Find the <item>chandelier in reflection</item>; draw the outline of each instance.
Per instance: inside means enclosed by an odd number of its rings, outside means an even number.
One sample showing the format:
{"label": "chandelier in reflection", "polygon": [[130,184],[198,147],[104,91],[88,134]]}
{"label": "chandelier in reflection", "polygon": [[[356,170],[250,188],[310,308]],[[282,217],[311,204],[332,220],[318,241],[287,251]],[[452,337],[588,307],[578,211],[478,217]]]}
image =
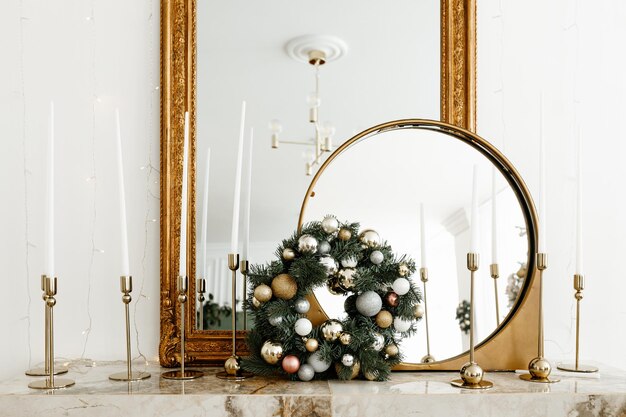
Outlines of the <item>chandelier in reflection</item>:
{"label": "chandelier in reflection", "polygon": [[295,38],[289,41],[285,47],[287,54],[292,58],[300,62],[308,63],[314,67],[314,91],[307,96],[308,114],[308,121],[313,127],[313,137],[309,140],[285,140],[281,139],[282,126],[279,120],[275,119],[269,123],[271,134],[271,147],[276,150],[281,144],[306,146],[312,148],[312,152],[306,154],[305,172],[308,176],[312,175],[313,168],[322,163],[325,153],[332,151],[335,128],[330,122],[320,122],[320,107],[321,103],[320,88],[320,67],[326,63],[338,59],[347,52],[347,46],[342,40],[331,36],[316,36],[308,35]]}

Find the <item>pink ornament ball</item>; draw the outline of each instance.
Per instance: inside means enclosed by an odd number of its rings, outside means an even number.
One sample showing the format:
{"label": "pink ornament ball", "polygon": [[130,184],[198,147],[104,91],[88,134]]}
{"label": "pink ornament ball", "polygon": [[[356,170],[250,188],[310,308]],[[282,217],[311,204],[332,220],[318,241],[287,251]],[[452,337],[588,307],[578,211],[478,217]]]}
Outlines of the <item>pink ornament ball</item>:
{"label": "pink ornament ball", "polygon": [[300,360],[294,355],[287,355],[282,361],[282,367],[287,374],[292,374],[297,372],[299,370],[300,366]]}

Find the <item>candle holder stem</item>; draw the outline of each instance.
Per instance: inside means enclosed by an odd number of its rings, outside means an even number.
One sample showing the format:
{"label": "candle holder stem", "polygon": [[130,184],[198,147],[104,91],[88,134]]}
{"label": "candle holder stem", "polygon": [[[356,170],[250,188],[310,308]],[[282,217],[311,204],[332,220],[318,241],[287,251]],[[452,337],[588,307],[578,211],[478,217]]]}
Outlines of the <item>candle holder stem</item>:
{"label": "candle holder stem", "polygon": [[580,274],[574,274],[574,284],[576,304],[576,327],[575,362],[574,364],[568,363],[557,365],[557,369],[569,372],[573,372],[590,373],[597,372],[598,368],[594,366],[581,364],[579,362],[580,325],[580,303],[583,298],[584,282],[584,275]]}
{"label": "candle holder stem", "polygon": [[490,274],[493,279],[494,285],[495,306],[497,327],[500,325],[499,302],[498,291],[498,287],[497,283],[499,276],[499,267],[497,263],[490,264]]}
{"label": "candle holder stem", "polygon": [[217,373],[216,377],[227,380],[236,381],[241,381],[253,377],[253,374],[242,370],[241,367],[241,361],[236,352],[236,288],[237,270],[240,267],[239,254],[231,253],[228,256],[228,266],[232,273],[232,354],[225,362],[223,371]]}
{"label": "candle holder stem", "polygon": [[199,323],[196,327],[200,330],[204,330],[204,305],[205,297],[204,295],[206,291],[206,280],[203,278],[198,278],[196,284],[197,285],[198,301],[200,306],[199,311],[199,315],[198,317]]}
{"label": "candle holder stem", "polygon": [[247,329],[247,281],[248,271],[249,265],[248,260],[242,260],[240,264],[240,268],[243,279],[243,318],[243,330],[246,331]]}
{"label": "candle holder stem", "polygon": [[[50,354],[49,349],[49,310],[46,303],[48,297],[45,291],[45,281],[46,275],[41,275],[41,282],[42,298],[44,302],[44,324],[45,322],[44,331],[44,367],[31,368],[24,373],[29,376],[49,376],[49,358]],[[68,368],[64,366],[60,366],[56,365],[54,371],[55,375],[64,374],[68,372]]]}
{"label": "candle holder stem", "polygon": [[543,272],[547,267],[547,253],[536,253],[536,265],[538,272],[539,297],[538,318],[538,356],[530,361],[528,367],[529,373],[520,375],[520,379],[530,382],[543,383],[553,383],[561,381],[555,378],[550,378],[551,366],[549,362],[544,357],[544,337],[543,314]]}
{"label": "candle holder stem", "polygon": [[191,369],[187,370],[185,368],[185,304],[187,300],[188,276],[182,276],[178,276],[177,283],[178,298],[181,308],[181,324],[180,329],[181,357],[180,362],[181,366],[179,370],[170,371],[162,373],[161,376],[166,379],[179,380],[189,380],[199,378],[205,375],[200,371]]}
{"label": "candle holder stem", "polygon": [[54,348],[54,317],[53,308],[56,303],[55,295],[57,294],[57,277],[52,278],[45,275],[42,279],[42,286],[44,290],[46,305],[46,321],[45,325],[47,330],[47,365],[48,374],[45,380],[40,380],[32,382],[28,386],[34,389],[46,389],[51,390],[68,387],[74,385],[76,381],[69,379],[59,378],[55,379]]}
{"label": "candle holder stem", "polygon": [[109,379],[117,381],[136,381],[146,379],[150,377],[150,373],[144,372],[132,372],[131,346],[130,325],[130,320],[129,305],[132,300],[130,293],[132,292],[132,276],[120,276],[120,288],[123,295],[122,299],[125,311],[125,322],[126,344],[126,361],[127,368],[126,372],[115,373],[109,376]]}
{"label": "candle holder stem", "polygon": [[475,361],[474,327],[475,321],[474,283],[475,279],[475,273],[479,267],[479,254],[471,252],[467,254],[467,267],[470,272],[470,339],[469,362],[463,365],[460,371],[461,379],[451,381],[452,385],[459,388],[470,389],[488,389],[493,387],[493,382],[483,379],[484,375],[484,371]]}
{"label": "candle holder stem", "polygon": [[423,283],[424,303],[425,324],[426,334],[426,339],[427,353],[421,360],[422,363],[428,363],[435,362],[435,358],[431,355],[430,350],[429,324],[429,319],[427,299],[427,282],[429,277],[427,268],[423,267],[420,270],[420,278]]}

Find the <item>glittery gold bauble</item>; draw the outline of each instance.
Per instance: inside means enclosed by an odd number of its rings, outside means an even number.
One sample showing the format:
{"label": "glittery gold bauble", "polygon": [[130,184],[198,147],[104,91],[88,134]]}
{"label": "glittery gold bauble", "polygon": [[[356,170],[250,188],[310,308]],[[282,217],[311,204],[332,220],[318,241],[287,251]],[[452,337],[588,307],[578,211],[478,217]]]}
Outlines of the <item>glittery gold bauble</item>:
{"label": "glittery gold bauble", "polygon": [[313,338],[309,338],[305,343],[306,350],[309,352],[315,352],[318,348],[319,344],[318,340]]}
{"label": "glittery gold bauble", "polygon": [[228,375],[235,375],[239,372],[240,368],[240,361],[239,357],[235,356],[230,356],[226,361],[224,367],[225,370]]}
{"label": "glittery gold bauble", "polygon": [[396,356],[399,354],[399,350],[398,346],[392,343],[388,345],[387,345],[385,349],[385,353],[390,356]]}
{"label": "glittery gold bauble", "polygon": [[380,240],[381,240],[379,235],[376,231],[371,229],[368,229],[361,232],[359,236],[359,240],[368,247],[372,248],[376,247],[380,245]]}
{"label": "glittery gold bauble", "polygon": [[262,284],[258,286],[257,286],[254,291],[254,297],[260,302],[266,302],[270,300],[272,296],[272,290],[268,285]]}
{"label": "glittery gold bauble", "polygon": [[390,327],[393,322],[393,318],[392,314],[388,311],[384,310],[381,310],[376,316],[375,320],[377,325],[382,328],[386,328]]}
{"label": "glittery gold bauble", "polygon": [[261,355],[264,360],[269,364],[276,364],[282,358],[283,354],[283,346],[279,343],[275,343],[270,341],[266,341],[263,345],[261,349]]}
{"label": "glittery gold bauble", "polygon": [[[360,364],[355,358],[354,363],[351,367],[352,372],[350,378],[351,379],[353,379],[357,377],[359,373],[360,369]],[[338,374],[344,367],[341,363],[336,363],[335,366],[336,373]]]}
{"label": "glittery gold bauble", "polygon": [[399,265],[398,270],[398,274],[402,277],[406,277],[409,273],[410,272],[408,266],[404,263],[403,263]]}
{"label": "glittery gold bauble", "polygon": [[324,339],[325,340],[331,342],[337,340],[343,331],[343,327],[341,323],[337,320],[331,319],[323,323],[320,328],[320,331]]}
{"label": "glittery gold bauble", "polygon": [[352,339],[352,336],[348,333],[342,333],[339,338],[341,344],[345,345],[349,345]]}
{"label": "glittery gold bauble", "polygon": [[288,274],[283,273],[275,277],[272,281],[271,285],[271,289],[275,297],[285,300],[289,300],[293,298],[296,294],[297,290],[297,285],[293,277]]}
{"label": "glittery gold bauble", "polygon": [[414,314],[415,318],[419,319],[423,317],[425,313],[425,310],[423,304],[419,303],[421,304],[416,304],[414,307]]}
{"label": "glittery gold bauble", "polygon": [[262,304],[256,297],[252,297],[252,304],[256,309],[260,308]]}
{"label": "glittery gold bauble", "polygon": [[350,230],[345,228],[343,228],[339,230],[338,234],[338,238],[343,241],[347,241],[351,238],[352,234]]}
{"label": "glittery gold bauble", "polygon": [[295,253],[293,249],[289,248],[285,248],[284,250],[283,248],[282,256],[284,260],[289,261],[293,260],[295,257]]}
{"label": "glittery gold bauble", "polygon": [[372,381],[376,380],[379,376],[379,374],[378,370],[367,370],[369,371],[365,371],[364,374],[363,374],[366,379]]}

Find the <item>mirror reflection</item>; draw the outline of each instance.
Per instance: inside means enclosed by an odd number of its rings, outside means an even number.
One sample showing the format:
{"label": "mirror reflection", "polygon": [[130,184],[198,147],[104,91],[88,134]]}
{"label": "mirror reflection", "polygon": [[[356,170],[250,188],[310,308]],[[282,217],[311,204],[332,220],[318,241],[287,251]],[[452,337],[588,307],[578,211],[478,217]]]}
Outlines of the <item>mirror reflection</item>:
{"label": "mirror reflection", "polygon": [[[470,247],[470,208],[472,199],[473,167],[477,165],[478,173],[480,266],[476,276],[476,311],[475,334],[477,343],[489,336],[505,318],[516,301],[525,276],[528,248],[523,212],[512,190],[505,179],[482,154],[461,141],[440,132],[419,129],[387,132],[359,141],[336,158],[324,171],[315,187],[315,196],[308,201],[304,221],[319,220],[331,212],[341,220],[359,221],[362,229],[375,229],[397,254],[407,254],[415,260],[418,266],[427,268],[426,314],[419,323],[416,335],[404,340],[402,347],[406,362],[417,363],[430,353],[436,360],[443,360],[463,353],[469,346],[469,319],[470,275],[467,269],[466,256]],[[315,295],[326,314],[332,318],[343,318],[344,296],[331,294],[327,288],[317,288]],[[490,266],[493,262],[498,264],[499,278],[491,278]],[[412,278],[424,295],[424,284],[417,272]],[[495,229],[493,207],[494,200],[496,204]],[[428,320],[428,335],[426,329],[426,316]]]}
{"label": "mirror reflection", "polygon": [[[316,140],[321,139],[324,150],[318,161],[324,160],[332,148],[366,127],[388,120],[418,115],[433,119],[439,119],[440,23],[440,4],[438,0],[421,1],[397,0],[392,4],[371,0],[320,1],[309,4],[284,0],[247,2],[244,8],[240,3],[208,0],[197,3],[196,225],[196,278],[205,278],[205,294],[195,293],[197,311],[195,328],[207,330],[230,329],[232,316],[231,277],[227,264],[232,216],[233,192],[241,100],[247,101],[246,126],[254,128],[250,222],[249,263],[263,263],[273,258],[276,245],[295,230],[303,195],[311,180],[306,172],[315,173],[320,164],[311,164],[316,157]],[[319,67],[319,83],[316,89],[316,67],[293,56],[295,50],[287,47],[290,41],[310,34],[334,37],[343,48],[341,56],[333,59],[333,44],[321,44],[327,55],[327,62]],[[243,328],[242,303],[244,292],[239,281],[235,307],[238,328]],[[207,211],[206,240],[202,236],[202,217]],[[317,108],[317,124],[310,123],[311,107]],[[209,170],[208,185],[205,179],[208,164]],[[271,137],[279,132],[274,145]],[[210,164],[207,157],[209,147],[211,151]],[[204,198],[204,189],[208,189],[208,198]],[[251,133],[246,128],[246,142]],[[317,90],[317,97],[310,97]]]}

